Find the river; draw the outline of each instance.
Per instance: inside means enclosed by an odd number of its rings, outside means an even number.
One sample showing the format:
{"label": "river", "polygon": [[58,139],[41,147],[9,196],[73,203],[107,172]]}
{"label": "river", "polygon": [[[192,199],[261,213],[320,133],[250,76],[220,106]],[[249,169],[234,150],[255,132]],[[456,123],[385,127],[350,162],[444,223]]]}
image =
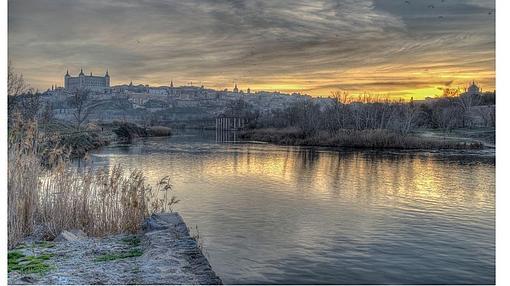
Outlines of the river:
{"label": "river", "polygon": [[130,169],[142,169],[151,183],[166,175],[170,175],[175,195],[182,201],[175,207],[195,233],[197,228],[212,267],[226,284],[470,284],[494,284],[495,278],[495,157],[468,153],[390,152],[343,150],[280,146],[250,143],[216,143],[214,132],[187,131],[168,138],[154,138],[138,141],[130,145],[114,145],[95,152],[91,158],[93,166],[110,166],[118,164]]}

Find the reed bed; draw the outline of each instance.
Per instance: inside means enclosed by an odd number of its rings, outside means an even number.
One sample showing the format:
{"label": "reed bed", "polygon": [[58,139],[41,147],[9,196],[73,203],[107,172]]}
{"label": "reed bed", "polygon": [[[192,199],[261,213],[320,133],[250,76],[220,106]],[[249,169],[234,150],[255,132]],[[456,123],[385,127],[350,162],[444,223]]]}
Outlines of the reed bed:
{"label": "reed bed", "polygon": [[479,142],[462,142],[436,138],[424,138],[408,134],[402,134],[391,130],[381,129],[355,130],[339,130],[333,134],[323,131],[319,131],[309,135],[305,134],[298,128],[289,127],[285,128],[275,128],[253,129],[243,131],[240,136],[244,139],[267,142],[284,145],[322,146],[329,147],[363,148],[386,149],[483,149],[483,144]]}
{"label": "reed bed", "polygon": [[[52,239],[64,230],[81,229],[89,235],[98,236],[127,232],[136,232],[141,228],[143,220],[153,213],[169,210],[179,201],[168,195],[172,188],[168,177],[163,178],[154,189],[148,183],[140,170],[126,171],[119,166],[96,169],[97,170],[72,168],[65,156],[68,152],[57,146],[49,153],[54,155],[44,157],[51,158],[50,162],[45,161],[44,167],[39,153],[38,155],[38,141],[37,124],[33,122],[24,123],[18,119],[9,130],[8,197],[8,248],[15,247],[19,242],[36,231],[46,239]],[[157,198],[160,191],[165,193],[163,199]]]}
{"label": "reed bed", "polygon": [[35,123],[23,124],[19,117],[9,130],[8,147],[8,242],[9,248],[13,246],[22,238],[32,233],[34,229],[39,199],[38,192],[38,180],[41,169],[39,159],[37,155],[37,127]]}

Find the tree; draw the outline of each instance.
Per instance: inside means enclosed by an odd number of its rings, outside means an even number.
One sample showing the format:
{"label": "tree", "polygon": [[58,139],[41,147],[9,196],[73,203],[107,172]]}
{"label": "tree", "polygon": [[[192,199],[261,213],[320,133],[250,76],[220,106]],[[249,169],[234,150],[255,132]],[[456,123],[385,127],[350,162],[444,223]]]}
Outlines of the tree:
{"label": "tree", "polygon": [[41,121],[44,123],[48,123],[52,121],[54,117],[54,114],[53,107],[51,103],[46,103],[41,114]]}
{"label": "tree", "polygon": [[333,91],[332,94],[334,101],[332,113],[332,117],[328,122],[330,133],[334,132],[338,129],[346,128],[350,114],[350,112],[348,104],[352,102],[352,100],[348,92],[342,91]]}
{"label": "tree", "polygon": [[459,88],[443,88],[442,90],[443,92],[442,97],[457,97],[459,96],[461,91],[460,90]]}
{"label": "tree", "polygon": [[81,127],[87,120],[89,116],[93,111],[97,104],[93,104],[90,99],[90,91],[85,89],[79,89],[72,94],[69,104],[75,109],[72,115],[75,121],[75,127],[77,131],[81,131]]}
{"label": "tree", "polygon": [[403,134],[406,134],[410,132],[413,125],[420,114],[421,113],[419,109],[416,105],[411,102],[412,103],[401,105],[402,109],[402,113],[401,114],[402,118],[402,122],[400,130]]}
{"label": "tree", "polygon": [[462,127],[466,126],[467,119],[468,119],[474,106],[478,105],[480,102],[480,96],[477,94],[464,94],[459,97],[457,103],[459,105],[462,112],[461,117],[462,115]]}
{"label": "tree", "polygon": [[[20,114],[22,120],[36,120],[37,114],[39,110],[40,106],[40,97],[39,93],[33,93],[33,90],[25,80],[22,74],[17,74],[9,61],[8,70],[8,115],[12,116],[16,112]],[[8,118],[9,124],[10,124],[12,118]]]}
{"label": "tree", "polygon": [[496,113],[495,106],[494,105],[490,106],[480,106],[476,109],[475,110],[476,112],[482,119],[485,127],[495,127],[496,115],[495,111]]}
{"label": "tree", "polygon": [[8,68],[8,96],[16,96],[29,93],[33,93],[33,90],[25,80],[22,74],[17,74],[14,69],[11,63],[9,61]]}

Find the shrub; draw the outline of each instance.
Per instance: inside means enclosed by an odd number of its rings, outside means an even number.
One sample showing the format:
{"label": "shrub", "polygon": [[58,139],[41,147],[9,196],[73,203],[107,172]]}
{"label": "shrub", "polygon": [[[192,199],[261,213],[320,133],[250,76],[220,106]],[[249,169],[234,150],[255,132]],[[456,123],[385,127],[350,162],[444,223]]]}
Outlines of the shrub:
{"label": "shrub", "polygon": [[156,137],[170,136],[172,134],[170,128],[163,126],[154,126],[148,128],[148,135]]}

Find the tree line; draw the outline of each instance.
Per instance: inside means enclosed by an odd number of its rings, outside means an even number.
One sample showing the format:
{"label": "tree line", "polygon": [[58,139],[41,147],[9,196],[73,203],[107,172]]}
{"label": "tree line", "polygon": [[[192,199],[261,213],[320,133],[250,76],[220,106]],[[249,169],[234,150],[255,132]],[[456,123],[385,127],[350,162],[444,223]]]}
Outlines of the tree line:
{"label": "tree line", "polygon": [[495,127],[495,94],[454,95],[445,95],[423,102],[384,99],[368,94],[354,97],[345,92],[338,91],[333,93],[333,97],[330,103],[325,105],[316,103],[312,100],[305,100],[292,104],[288,107],[254,115],[254,111],[242,104],[235,104],[244,108],[243,112],[252,119],[250,124],[251,128],[283,128],[292,127],[300,129],[303,135],[312,135],[320,131],[326,131],[333,135],[340,130],[391,130],[405,135],[417,128],[426,128],[445,129],[477,127]]}

